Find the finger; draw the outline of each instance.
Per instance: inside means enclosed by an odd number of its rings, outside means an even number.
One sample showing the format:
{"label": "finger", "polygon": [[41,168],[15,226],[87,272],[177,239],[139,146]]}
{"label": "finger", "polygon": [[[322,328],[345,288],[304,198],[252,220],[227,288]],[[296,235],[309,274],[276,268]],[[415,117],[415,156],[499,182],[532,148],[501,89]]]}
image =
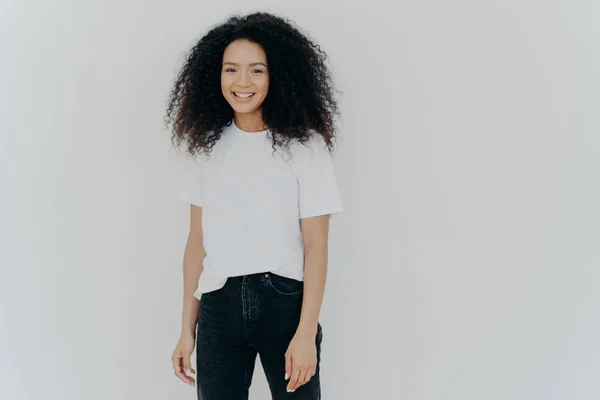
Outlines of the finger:
{"label": "finger", "polygon": [[185,383],[191,384],[190,383],[190,378],[189,378],[184,374],[183,370],[182,355],[179,353],[174,353],[172,357],[173,368],[176,376]]}
{"label": "finger", "polygon": [[297,387],[299,387],[305,384],[310,380],[310,377],[309,370],[307,369],[302,371],[300,375],[299,380]]}
{"label": "finger", "polygon": [[307,371],[309,369],[303,368],[301,368],[299,373],[298,380],[295,387],[291,390],[295,390],[304,384],[306,379]]}
{"label": "finger", "polygon": [[293,365],[292,366],[292,372],[289,383],[287,388],[288,392],[293,392],[297,387],[298,382],[299,380],[300,372],[301,372],[299,368]]}
{"label": "finger", "polygon": [[182,356],[182,361],[184,370],[186,371],[190,371],[191,369],[190,357],[189,355],[184,353]]}
{"label": "finger", "polygon": [[308,372],[306,377],[306,381],[305,383],[309,382],[313,377],[314,375],[314,368],[310,368]]}
{"label": "finger", "polygon": [[173,369],[176,375],[181,378],[180,375],[183,371],[182,370],[181,357],[178,353],[174,353],[171,358],[173,367]]}
{"label": "finger", "polygon": [[194,374],[196,372],[192,369],[190,361],[191,354],[183,354],[182,360],[183,362],[183,368],[186,375],[189,378],[190,384],[194,385],[194,379],[189,375]]}
{"label": "finger", "polygon": [[305,375],[306,375],[305,369],[301,368],[299,368],[298,371],[298,377],[294,387],[293,386],[292,391],[294,391],[303,385]]}
{"label": "finger", "polygon": [[292,362],[291,355],[290,355],[286,353],[285,358],[285,380],[288,380],[290,377],[292,373]]}

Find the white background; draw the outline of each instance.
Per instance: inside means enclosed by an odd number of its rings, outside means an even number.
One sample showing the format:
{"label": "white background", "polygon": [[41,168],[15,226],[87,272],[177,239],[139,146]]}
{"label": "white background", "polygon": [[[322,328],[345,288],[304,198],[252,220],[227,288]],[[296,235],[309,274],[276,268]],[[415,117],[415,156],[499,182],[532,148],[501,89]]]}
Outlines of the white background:
{"label": "white background", "polygon": [[[345,1],[305,1],[287,5],[275,0],[254,5],[291,17],[329,53],[344,116],[335,160],[346,211],[332,222],[330,272],[322,319],[325,334],[322,369],[324,399],[491,400],[583,400],[600,398],[600,245],[599,134],[600,8],[597,1],[473,0],[368,1],[359,7]],[[194,389],[179,382],[172,373],[170,356],[179,334],[181,303],[181,262],[188,225],[188,206],[177,201],[178,162],[162,120],[169,90],[186,50],[211,26],[237,11],[249,11],[246,1],[3,1],[0,6],[0,219],[0,400],[155,400],[196,398]],[[269,399],[261,369],[257,369],[251,399]]]}

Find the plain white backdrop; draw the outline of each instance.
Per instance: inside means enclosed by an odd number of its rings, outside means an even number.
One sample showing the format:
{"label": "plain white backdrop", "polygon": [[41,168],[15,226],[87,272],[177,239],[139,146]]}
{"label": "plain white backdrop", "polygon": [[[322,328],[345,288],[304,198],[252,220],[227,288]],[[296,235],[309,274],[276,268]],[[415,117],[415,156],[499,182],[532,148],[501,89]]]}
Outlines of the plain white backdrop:
{"label": "plain white backdrop", "polygon": [[[195,399],[194,389],[176,380],[169,357],[179,335],[181,304],[181,262],[188,226],[188,206],[177,201],[179,163],[162,120],[169,90],[186,50],[210,27],[233,13],[263,9],[291,17],[329,53],[343,115],[335,163],[346,212],[332,221],[329,282],[322,315],[324,334],[322,373],[324,399],[491,400],[584,400],[600,398],[600,233],[600,172],[599,69],[600,9],[597,2],[514,0],[500,2],[468,0],[372,1],[358,5],[343,1],[261,2],[248,9],[247,1],[1,1],[0,8],[0,400],[138,400]],[[270,398],[262,371],[257,369],[250,397],[254,400]]]}

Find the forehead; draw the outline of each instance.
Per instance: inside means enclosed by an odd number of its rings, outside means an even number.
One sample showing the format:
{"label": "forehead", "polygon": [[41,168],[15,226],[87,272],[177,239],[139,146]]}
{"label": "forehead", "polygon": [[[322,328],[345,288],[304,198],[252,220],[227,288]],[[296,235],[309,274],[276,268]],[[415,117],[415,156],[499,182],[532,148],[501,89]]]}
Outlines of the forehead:
{"label": "forehead", "polygon": [[266,63],[266,55],[261,46],[246,39],[238,39],[228,45],[223,54],[223,62],[231,62],[241,64],[249,64],[259,62]]}

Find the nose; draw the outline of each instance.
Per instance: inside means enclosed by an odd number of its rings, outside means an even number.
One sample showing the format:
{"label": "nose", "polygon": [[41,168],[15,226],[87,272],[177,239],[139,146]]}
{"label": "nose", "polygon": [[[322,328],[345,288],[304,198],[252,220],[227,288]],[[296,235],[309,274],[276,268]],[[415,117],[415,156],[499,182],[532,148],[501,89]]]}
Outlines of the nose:
{"label": "nose", "polygon": [[240,72],[237,76],[236,79],[236,83],[237,85],[242,87],[247,86],[250,84],[250,78],[248,73],[244,72]]}

